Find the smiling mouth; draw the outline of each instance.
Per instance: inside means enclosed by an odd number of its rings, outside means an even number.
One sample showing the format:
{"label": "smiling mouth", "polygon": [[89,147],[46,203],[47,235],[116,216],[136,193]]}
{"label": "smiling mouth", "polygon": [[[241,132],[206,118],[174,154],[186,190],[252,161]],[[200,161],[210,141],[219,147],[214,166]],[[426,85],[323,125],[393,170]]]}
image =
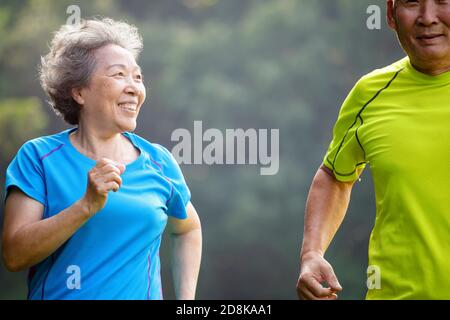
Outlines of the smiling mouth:
{"label": "smiling mouth", "polygon": [[443,34],[425,34],[427,35],[422,35],[415,37],[419,40],[432,40],[443,36]]}
{"label": "smiling mouth", "polygon": [[133,103],[120,103],[118,104],[119,108],[120,108],[124,110],[132,112],[136,112],[137,110],[137,104]]}

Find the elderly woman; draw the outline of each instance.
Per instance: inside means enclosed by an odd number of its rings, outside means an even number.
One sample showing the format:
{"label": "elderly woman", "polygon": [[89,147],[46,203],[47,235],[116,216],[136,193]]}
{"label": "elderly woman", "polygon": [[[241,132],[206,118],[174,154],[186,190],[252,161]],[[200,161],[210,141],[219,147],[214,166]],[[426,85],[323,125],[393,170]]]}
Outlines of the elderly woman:
{"label": "elderly woman", "polygon": [[126,23],[105,19],[87,21],[75,26],[63,25],[52,40],[50,53],[43,58],[40,70],[42,87],[48,95],[53,109],[74,127],[62,132],[28,141],[20,149],[8,168],[6,176],[6,198],[3,239],[3,256],[7,268],[13,272],[29,268],[29,299],[162,299],[159,250],[163,232],[167,224],[174,240],[172,266],[176,297],[180,299],[194,299],[201,257],[202,238],[199,218],[190,200],[190,193],[178,165],[168,150],[159,145],[151,143],[131,132],[135,130],[137,117],[146,95],[141,70],[136,60],[142,48],[142,40],[136,28]]}

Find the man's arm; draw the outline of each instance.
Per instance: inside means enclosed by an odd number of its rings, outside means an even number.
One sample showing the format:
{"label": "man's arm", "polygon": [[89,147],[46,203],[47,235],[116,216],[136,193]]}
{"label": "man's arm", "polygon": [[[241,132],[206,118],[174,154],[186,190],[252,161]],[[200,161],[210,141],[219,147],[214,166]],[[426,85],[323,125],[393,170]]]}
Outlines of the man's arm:
{"label": "man's arm", "polygon": [[[301,263],[301,271],[297,285],[297,292],[299,297],[303,299],[337,299],[336,292],[341,291],[342,289],[337,279],[331,266],[324,258],[324,254],[341,224],[347,210],[350,199],[353,183],[351,182],[340,182],[336,180],[333,174],[329,169],[322,165],[317,172],[313,180],[307,200],[304,225],[304,232],[303,243],[300,257]],[[323,287],[324,282],[328,284],[328,287]]]}

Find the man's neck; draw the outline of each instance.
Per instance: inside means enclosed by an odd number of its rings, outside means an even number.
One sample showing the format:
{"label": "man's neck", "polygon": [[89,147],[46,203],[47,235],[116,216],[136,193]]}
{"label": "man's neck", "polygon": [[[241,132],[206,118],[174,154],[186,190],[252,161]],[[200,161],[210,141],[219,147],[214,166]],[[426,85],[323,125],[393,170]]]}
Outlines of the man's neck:
{"label": "man's neck", "polygon": [[447,72],[450,71],[450,64],[447,63],[430,65],[417,63],[411,61],[411,65],[418,71],[427,75],[433,76],[437,76]]}

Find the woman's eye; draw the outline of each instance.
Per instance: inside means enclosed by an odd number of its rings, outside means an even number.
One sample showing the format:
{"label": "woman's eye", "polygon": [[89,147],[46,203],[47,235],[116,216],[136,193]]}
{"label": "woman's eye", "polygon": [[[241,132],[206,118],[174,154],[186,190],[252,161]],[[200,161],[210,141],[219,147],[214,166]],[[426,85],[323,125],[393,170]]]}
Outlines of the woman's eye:
{"label": "woman's eye", "polygon": [[137,78],[135,79],[142,80],[143,80],[143,76],[141,74],[137,74],[135,77]]}
{"label": "woman's eye", "polygon": [[118,72],[113,75],[116,76],[123,77],[124,75],[124,73],[122,72]]}

